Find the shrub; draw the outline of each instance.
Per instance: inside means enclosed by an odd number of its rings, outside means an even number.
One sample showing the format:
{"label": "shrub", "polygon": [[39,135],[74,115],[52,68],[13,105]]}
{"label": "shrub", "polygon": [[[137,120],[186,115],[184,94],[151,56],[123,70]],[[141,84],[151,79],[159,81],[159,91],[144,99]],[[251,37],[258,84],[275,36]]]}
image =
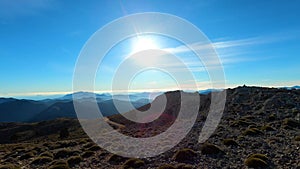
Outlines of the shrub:
{"label": "shrub", "polygon": [[116,165],[121,163],[128,159],[129,158],[127,158],[114,154],[110,155],[108,158],[108,162],[111,164]]}
{"label": "shrub", "polygon": [[[82,146],[85,148],[89,148],[93,146],[96,146],[95,143],[89,142],[90,143],[86,143],[86,144]],[[85,138],[85,140],[86,140],[86,139]]]}
{"label": "shrub", "polygon": [[60,145],[58,146],[62,148],[67,147],[72,147],[77,145],[77,142],[73,141],[64,141],[59,143]]}
{"label": "shrub", "polygon": [[138,167],[140,167],[144,165],[145,164],[144,161],[140,160],[141,159],[132,158],[130,159],[128,159],[122,166],[123,169],[140,168]]}
{"label": "shrub", "polygon": [[269,121],[273,121],[276,120],[276,114],[271,114],[268,118]]}
{"label": "shrub", "polygon": [[90,151],[97,151],[102,149],[98,146],[96,145],[93,146],[87,149]]}
{"label": "shrub", "polygon": [[57,164],[50,166],[49,169],[69,169],[69,166],[66,164],[67,165],[63,164]]}
{"label": "shrub", "polygon": [[19,151],[17,152],[25,151],[25,149],[26,149],[24,145],[18,145],[11,150],[15,151]]}
{"label": "shrub", "polygon": [[80,163],[82,160],[83,159],[79,156],[74,156],[70,157],[67,161],[67,162],[69,166],[73,166]]}
{"label": "shrub", "polygon": [[46,151],[47,148],[48,150],[48,148],[41,146],[37,146],[33,148],[32,151],[41,152]]}
{"label": "shrub", "polygon": [[180,164],[175,168],[178,169],[193,169],[193,166],[192,165]]}
{"label": "shrub", "polygon": [[235,121],[229,125],[232,127],[240,127],[238,126],[248,127],[250,125],[254,124],[254,123],[244,120],[239,120]]}
{"label": "shrub", "polygon": [[84,138],[85,139],[80,139],[79,144],[85,144],[89,141],[88,140]]}
{"label": "shrub", "polygon": [[256,128],[248,128],[250,129],[246,129],[244,133],[244,135],[253,136],[259,135],[263,133],[258,129]]}
{"label": "shrub", "polygon": [[61,128],[59,135],[60,135],[59,138],[63,139],[64,138],[68,138],[69,137],[69,133],[68,128],[63,128],[62,130]]}
{"label": "shrub", "polygon": [[66,161],[60,160],[59,161],[55,161],[49,168],[50,169],[69,169],[69,167]]}
{"label": "shrub", "polygon": [[77,151],[72,151],[69,149],[61,149],[63,150],[59,150],[59,151],[55,153],[54,158],[56,159],[69,157],[74,155],[78,155],[80,153]]}
{"label": "shrub", "polygon": [[52,150],[56,149],[60,147],[60,144],[55,142],[51,142],[51,143],[46,144],[42,144],[47,147],[48,147],[48,149]]}
{"label": "shrub", "polygon": [[215,145],[207,143],[206,143],[202,145],[201,150],[202,154],[211,155],[222,155],[226,153],[222,150],[222,149]]}
{"label": "shrub", "polygon": [[57,164],[55,165],[60,164],[66,164],[68,163],[64,160],[57,160],[52,163],[53,164]]}
{"label": "shrub", "polygon": [[92,151],[87,151],[83,153],[82,156],[83,158],[87,158],[93,156],[95,153]]}
{"label": "shrub", "polygon": [[290,127],[295,128],[300,128],[300,122],[297,121],[292,119],[284,119],[283,124]]}
{"label": "shrub", "polygon": [[245,165],[252,168],[263,168],[267,167],[267,163],[263,160],[258,158],[247,158],[245,161]]}
{"label": "shrub", "polygon": [[27,153],[23,154],[25,155],[20,156],[19,160],[24,160],[34,157],[34,153],[33,152],[29,152]]}
{"label": "shrub", "polygon": [[0,169],[19,169],[21,168],[12,164],[6,164],[4,165],[0,165]]}
{"label": "shrub", "polygon": [[38,157],[32,161],[31,164],[37,165],[49,163],[52,161],[52,158],[48,157]]}
{"label": "shrub", "polygon": [[157,169],[175,169],[177,168],[169,164],[165,164],[161,166]]}
{"label": "shrub", "polygon": [[253,154],[249,156],[245,161],[245,165],[252,168],[264,168],[268,166],[267,160],[268,162],[268,157],[262,154]]}
{"label": "shrub", "polygon": [[268,125],[264,125],[266,126],[262,126],[261,129],[267,131],[277,131],[275,129]]}
{"label": "shrub", "polygon": [[48,152],[45,152],[41,154],[40,157],[48,157],[53,158],[54,157],[52,153]]}
{"label": "shrub", "polygon": [[173,159],[178,162],[191,162],[191,160],[197,156],[197,153],[195,151],[191,149],[185,148],[186,149],[182,149],[178,151],[174,154]]}
{"label": "shrub", "polygon": [[267,161],[268,159],[268,157],[266,155],[262,154],[253,154],[248,157],[263,159],[261,160]]}
{"label": "shrub", "polygon": [[229,146],[239,146],[239,145],[235,140],[231,139],[224,139],[223,142],[224,145]]}

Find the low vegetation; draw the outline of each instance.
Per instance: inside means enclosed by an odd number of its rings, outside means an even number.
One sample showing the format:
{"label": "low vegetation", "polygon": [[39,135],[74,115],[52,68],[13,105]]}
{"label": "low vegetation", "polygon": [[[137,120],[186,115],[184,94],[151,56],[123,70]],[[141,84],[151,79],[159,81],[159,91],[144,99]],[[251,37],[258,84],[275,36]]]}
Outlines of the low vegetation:
{"label": "low vegetation", "polygon": [[262,154],[251,154],[245,161],[245,165],[249,167],[256,168],[264,168],[268,166],[268,157]]}
{"label": "low vegetation", "polygon": [[194,167],[192,165],[184,164],[180,164],[176,166],[176,169],[193,169]]}
{"label": "low vegetation", "polygon": [[21,169],[21,167],[11,164],[7,164],[1,165],[0,163],[0,169]]}
{"label": "low vegetation", "polygon": [[95,145],[94,145],[90,147],[86,150],[93,151],[97,151],[102,149],[98,146],[96,145]]}
{"label": "low vegetation", "polygon": [[78,155],[80,153],[77,151],[72,151],[71,149],[65,148],[63,149],[62,149],[56,152],[54,156],[55,159],[66,158],[74,155]]}
{"label": "low vegetation", "polygon": [[127,160],[127,162],[126,160],[122,166],[123,169],[129,169],[138,168],[145,165],[144,161],[140,159],[132,158],[130,159]]}
{"label": "low vegetation", "polygon": [[287,119],[289,118],[283,120],[283,125],[293,128],[300,128],[300,122],[293,119]]}
{"label": "low vegetation", "polygon": [[34,159],[31,163],[31,164],[36,165],[44,164],[52,162],[53,159],[49,157],[38,157]]}
{"label": "low vegetation", "polygon": [[69,169],[70,168],[68,164],[65,160],[60,160],[56,161],[52,162],[52,163],[49,168],[52,169]]}
{"label": "low vegetation", "polygon": [[257,128],[249,128],[245,130],[243,134],[247,136],[255,136],[263,134],[263,132]]}
{"label": "low vegetation", "polygon": [[73,156],[69,158],[68,157],[67,162],[69,166],[73,166],[80,163],[83,159],[79,156]]}
{"label": "low vegetation", "polygon": [[109,156],[108,155],[108,160],[107,161],[111,164],[116,165],[121,163],[127,160],[127,158],[114,154],[113,154]]}
{"label": "low vegetation", "polygon": [[54,157],[52,153],[47,151],[48,152],[45,152],[41,154],[40,153],[40,157],[48,157],[53,158]]}
{"label": "low vegetation", "polygon": [[21,156],[20,156],[19,160],[25,160],[33,157],[36,155],[32,152],[28,152],[26,153]]}
{"label": "low vegetation", "polygon": [[261,127],[261,130],[268,131],[276,131],[276,129],[275,129],[269,125],[265,125]]}
{"label": "low vegetation", "polygon": [[168,164],[163,164],[165,165],[161,165],[161,166],[157,168],[160,169],[176,169],[176,167],[172,165]]}
{"label": "low vegetation", "polygon": [[81,157],[86,158],[88,158],[94,155],[96,153],[92,151],[88,151],[84,152],[81,156]]}
{"label": "low vegetation", "polygon": [[201,148],[201,150],[202,154],[211,155],[224,155],[225,153],[221,148],[215,145],[208,143],[204,143]]}
{"label": "low vegetation", "polygon": [[193,160],[197,155],[197,153],[193,150],[188,148],[184,148],[184,149],[179,150],[174,154],[173,159],[177,162],[192,162]]}
{"label": "low vegetation", "polygon": [[233,139],[228,138],[230,139],[225,139],[223,140],[223,144],[227,146],[239,146],[239,144]]}

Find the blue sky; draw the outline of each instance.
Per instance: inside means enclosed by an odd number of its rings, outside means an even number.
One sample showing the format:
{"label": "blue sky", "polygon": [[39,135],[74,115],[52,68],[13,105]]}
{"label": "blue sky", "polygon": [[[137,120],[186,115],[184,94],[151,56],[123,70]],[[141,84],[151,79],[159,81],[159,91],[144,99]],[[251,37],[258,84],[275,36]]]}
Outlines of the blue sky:
{"label": "blue sky", "polygon": [[[257,1],[233,1],[229,0],[219,1],[198,0],[190,1],[153,0],[99,1],[71,1],[47,0],[43,1],[35,0],[20,1],[16,0],[0,0],[0,7],[0,97],[33,95],[60,94],[72,91],[73,70],[79,53],[85,43],[93,33],[106,24],[120,17],[139,12],[159,12],[172,14],[184,18],[198,27],[213,43],[223,64],[226,77],[226,86],[231,87],[245,84],[263,86],[291,86],[300,84],[300,24],[299,20],[300,12],[300,1]],[[133,86],[139,89],[148,84],[153,85],[163,79],[168,79],[162,87],[158,83],[156,88],[172,88],[169,84],[172,80],[161,73],[156,79],[151,76],[151,71],[137,78]],[[197,74],[196,70],[194,75],[199,76],[200,88],[208,88],[209,80],[204,72]],[[108,73],[106,79],[97,78],[98,90],[106,90],[105,82],[112,76]],[[121,44],[108,56],[106,65],[114,65],[113,59],[108,58],[118,54]],[[169,48],[162,38],[155,41],[161,48]],[[170,43],[172,48],[176,48],[175,43]],[[129,44],[128,50],[132,49]]]}

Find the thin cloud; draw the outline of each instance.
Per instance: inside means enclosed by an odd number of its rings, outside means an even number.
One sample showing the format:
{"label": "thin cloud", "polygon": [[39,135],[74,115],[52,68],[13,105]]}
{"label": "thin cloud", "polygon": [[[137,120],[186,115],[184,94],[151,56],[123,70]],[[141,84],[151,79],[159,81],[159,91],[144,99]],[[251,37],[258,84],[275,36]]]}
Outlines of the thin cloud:
{"label": "thin cloud", "polygon": [[[206,51],[206,49],[210,49],[214,48],[219,56],[220,61],[224,65],[228,65],[239,62],[245,62],[269,59],[273,57],[268,56],[264,57],[257,57],[257,55],[253,55],[252,57],[246,56],[254,52],[248,48],[259,45],[279,42],[291,39],[296,37],[289,36],[285,36],[287,35],[281,33],[277,35],[267,36],[262,37],[262,36],[255,37],[243,39],[231,40],[227,40],[223,38],[211,43],[212,44],[197,43],[185,45],[178,46],[173,48],[166,48],[162,50],[176,54],[186,55],[187,57],[191,55],[192,52],[190,48],[186,47],[188,46],[199,52]],[[220,63],[216,60],[209,60],[209,55],[206,59],[207,66],[214,66]],[[199,62],[187,62],[186,64],[190,66],[196,63],[200,63]]]}
{"label": "thin cloud", "polygon": [[228,48],[241,47],[263,44],[268,43],[272,43],[278,41],[283,38],[264,37],[255,37],[251,38],[234,40],[226,40],[213,42],[210,44],[204,44],[199,42],[197,43],[185,45],[178,46],[174,48],[166,48],[163,50],[170,52],[176,53],[191,52],[191,50],[186,46],[188,46],[194,49],[195,50],[201,50],[213,47],[216,49],[224,49]]}

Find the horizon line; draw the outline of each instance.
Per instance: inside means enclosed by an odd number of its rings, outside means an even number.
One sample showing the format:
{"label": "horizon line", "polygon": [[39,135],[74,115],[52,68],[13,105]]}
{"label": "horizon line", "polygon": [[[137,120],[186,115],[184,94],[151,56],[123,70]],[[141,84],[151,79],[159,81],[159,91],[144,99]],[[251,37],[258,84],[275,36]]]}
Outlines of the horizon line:
{"label": "horizon line", "polygon": [[[98,94],[124,94],[129,93],[127,94],[134,93],[141,93],[146,92],[151,93],[160,92],[164,92],[180,90],[185,91],[197,91],[214,89],[219,90],[217,89],[223,90],[221,89],[226,89],[235,88],[243,86],[244,85],[238,85],[234,86],[227,86],[224,88],[198,88],[197,90],[193,89],[181,89],[177,88],[161,89],[147,89],[127,90],[117,90],[113,91],[109,90],[104,90],[84,91],[61,91],[55,92],[57,91],[45,92],[37,92],[17,93],[8,93],[6,94],[0,93],[0,98],[15,98],[20,97],[18,98],[25,97],[40,97],[51,96],[55,97],[56,96],[60,96],[74,93],[81,92],[88,92]],[[288,86],[276,85],[272,86],[252,85],[246,85],[244,86],[251,87],[257,87],[276,88],[283,88],[287,87],[293,88],[291,87],[299,86],[297,85]]]}

